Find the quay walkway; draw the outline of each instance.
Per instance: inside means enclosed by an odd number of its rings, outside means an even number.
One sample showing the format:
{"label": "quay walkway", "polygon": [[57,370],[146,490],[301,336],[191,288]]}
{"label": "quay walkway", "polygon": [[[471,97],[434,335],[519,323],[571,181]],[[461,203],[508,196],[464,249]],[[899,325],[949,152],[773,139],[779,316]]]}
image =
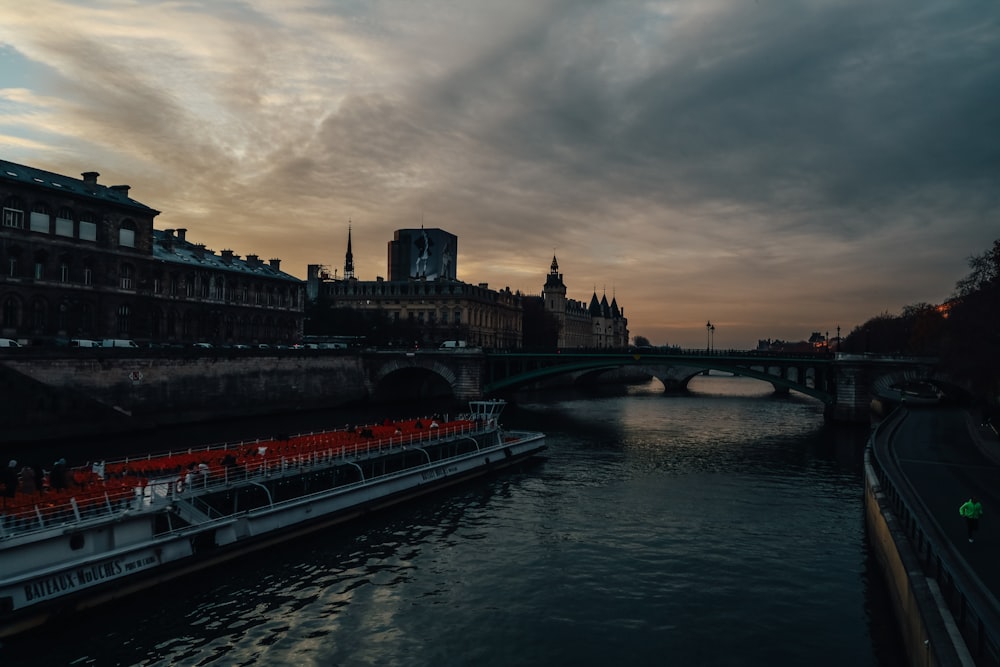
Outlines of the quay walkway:
{"label": "quay walkway", "polygon": [[[894,411],[874,432],[865,463],[877,481],[869,481],[868,500],[876,498],[900,558],[896,581],[889,581],[901,616],[904,639],[913,665],[956,665],[964,667],[1000,667],[1000,467],[1000,440],[995,430],[961,407],[904,405]],[[964,518],[959,515],[960,505],[975,494],[985,509],[975,541],[969,542]],[[884,556],[884,545],[875,544],[876,551]]]}

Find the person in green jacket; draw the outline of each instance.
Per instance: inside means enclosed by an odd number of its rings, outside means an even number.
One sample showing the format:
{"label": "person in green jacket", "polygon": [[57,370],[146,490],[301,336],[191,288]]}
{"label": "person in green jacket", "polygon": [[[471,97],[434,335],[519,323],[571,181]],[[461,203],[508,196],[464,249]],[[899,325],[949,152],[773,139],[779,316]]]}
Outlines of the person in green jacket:
{"label": "person in green jacket", "polygon": [[961,516],[965,517],[967,527],[968,539],[971,544],[974,540],[974,535],[978,528],[979,520],[983,513],[983,509],[982,505],[974,495],[960,507],[959,511]]}

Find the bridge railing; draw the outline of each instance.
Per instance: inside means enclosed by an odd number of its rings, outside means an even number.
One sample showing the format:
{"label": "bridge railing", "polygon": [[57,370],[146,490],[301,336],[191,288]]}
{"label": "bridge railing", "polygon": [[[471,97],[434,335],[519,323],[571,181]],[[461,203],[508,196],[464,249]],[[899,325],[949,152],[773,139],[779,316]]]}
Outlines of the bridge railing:
{"label": "bridge railing", "polygon": [[1000,667],[1000,605],[966,560],[958,551],[901,470],[891,446],[891,440],[905,415],[906,407],[897,409],[873,431],[866,449],[865,459],[875,473],[883,493],[908,540],[926,576],[935,580],[953,616],[971,655],[979,667]]}

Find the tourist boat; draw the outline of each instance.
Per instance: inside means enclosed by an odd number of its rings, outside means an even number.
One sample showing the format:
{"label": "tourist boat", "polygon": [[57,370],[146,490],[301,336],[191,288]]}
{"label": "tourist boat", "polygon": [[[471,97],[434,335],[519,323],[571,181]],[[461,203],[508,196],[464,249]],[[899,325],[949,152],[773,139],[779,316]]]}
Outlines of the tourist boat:
{"label": "tourist boat", "polygon": [[543,433],[503,430],[497,422],[505,404],[503,400],[471,401],[470,412],[455,419],[414,420],[190,450],[121,461],[108,461],[70,470],[68,487],[9,498],[0,516],[0,638],[40,625],[53,616],[87,608],[290,537],[372,511],[531,458],[545,449]]}

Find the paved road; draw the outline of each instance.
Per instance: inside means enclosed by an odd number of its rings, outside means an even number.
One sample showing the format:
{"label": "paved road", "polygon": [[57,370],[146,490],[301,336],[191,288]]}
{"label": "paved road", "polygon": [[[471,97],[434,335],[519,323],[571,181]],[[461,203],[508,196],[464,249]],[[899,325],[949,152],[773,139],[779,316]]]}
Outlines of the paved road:
{"label": "paved road", "polygon": [[[892,448],[904,473],[911,483],[916,493],[939,525],[941,530],[995,598],[1000,599],[1000,441],[992,430],[982,426],[961,408],[910,408],[892,439]],[[959,515],[959,506],[973,494],[977,495],[984,506],[984,514],[974,543],[968,543],[964,518]]]}

